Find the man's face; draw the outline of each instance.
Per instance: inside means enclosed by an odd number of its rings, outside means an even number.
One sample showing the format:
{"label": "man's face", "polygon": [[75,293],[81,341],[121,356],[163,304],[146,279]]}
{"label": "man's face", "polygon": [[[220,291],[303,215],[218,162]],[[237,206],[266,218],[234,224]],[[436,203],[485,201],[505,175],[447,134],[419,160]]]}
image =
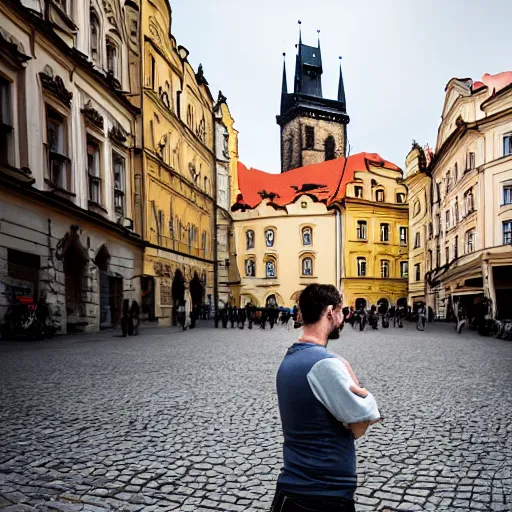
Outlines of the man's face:
{"label": "man's face", "polygon": [[340,304],[333,308],[329,318],[331,325],[331,330],[328,336],[328,340],[336,339],[340,339],[340,330],[343,323],[344,316],[342,310],[342,305]]}

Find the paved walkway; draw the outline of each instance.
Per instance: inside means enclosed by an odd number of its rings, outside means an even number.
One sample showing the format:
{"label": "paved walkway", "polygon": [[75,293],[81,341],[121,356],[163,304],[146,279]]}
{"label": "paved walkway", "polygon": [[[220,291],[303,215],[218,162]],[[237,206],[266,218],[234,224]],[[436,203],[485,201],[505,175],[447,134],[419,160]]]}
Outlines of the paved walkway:
{"label": "paved walkway", "polygon": [[[174,329],[148,329],[137,338],[120,338],[111,333],[57,338],[46,342],[0,344],[0,509],[4,512],[38,510],[85,511],[124,510],[241,511],[268,510],[281,462],[281,438],[275,391],[275,373],[285,350],[298,334],[279,327],[273,331],[201,328],[185,332]],[[360,482],[357,510],[512,510],[512,343],[467,333],[462,338],[446,325],[427,325],[427,332],[419,333],[409,324],[406,328],[361,332],[347,330],[329,347],[348,358],[364,385],[375,394],[386,420],[357,443]]]}

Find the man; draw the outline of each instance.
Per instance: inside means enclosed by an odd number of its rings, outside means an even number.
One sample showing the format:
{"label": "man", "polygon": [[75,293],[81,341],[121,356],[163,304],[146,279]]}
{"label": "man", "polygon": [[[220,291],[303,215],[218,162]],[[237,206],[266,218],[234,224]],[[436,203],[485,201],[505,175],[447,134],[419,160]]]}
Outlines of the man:
{"label": "man", "polygon": [[303,335],[288,351],[280,366],[277,376],[277,391],[284,438],[283,456],[284,464],[279,477],[271,512],[320,511],[355,511],[353,498],[357,484],[355,444],[354,440],[362,436],[370,425],[381,419],[374,397],[366,390],[361,388],[348,362],[326,350],[328,339],[338,339],[343,318],[340,294],[333,285],[311,284],[304,289],[299,300],[299,307],[304,324]]}

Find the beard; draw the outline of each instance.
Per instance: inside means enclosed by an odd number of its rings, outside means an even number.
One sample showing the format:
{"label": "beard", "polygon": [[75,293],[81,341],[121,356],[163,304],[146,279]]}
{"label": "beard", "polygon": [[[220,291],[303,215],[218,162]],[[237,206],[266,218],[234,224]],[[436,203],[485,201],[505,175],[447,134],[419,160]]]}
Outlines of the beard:
{"label": "beard", "polygon": [[340,334],[341,326],[334,328],[329,334],[327,340],[333,340],[338,339],[340,338]]}

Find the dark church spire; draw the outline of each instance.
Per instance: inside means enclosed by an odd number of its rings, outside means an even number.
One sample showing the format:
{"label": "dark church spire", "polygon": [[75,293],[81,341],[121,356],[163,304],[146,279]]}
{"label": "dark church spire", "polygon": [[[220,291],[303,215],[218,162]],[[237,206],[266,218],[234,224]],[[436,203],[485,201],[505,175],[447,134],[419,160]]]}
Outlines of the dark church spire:
{"label": "dark church spire", "polygon": [[286,53],[283,53],[283,69],[282,88],[282,94],[287,94],[288,92],[287,82],[286,67],[286,63],[285,56],[286,58]]}
{"label": "dark church spire", "polygon": [[341,63],[342,58],[341,56],[339,57],[340,63],[339,81],[338,90],[338,96],[337,98],[338,102],[342,102],[343,103],[345,107],[345,112],[346,110],[346,101],[344,85],[343,78]]}
{"label": "dark church spire", "polygon": [[295,76],[294,93],[299,93],[322,98],[322,91],[321,76],[323,71],[320,46],[316,47],[306,45],[302,43],[301,31],[300,27],[301,23],[299,20],[299,39],[298,50],[296,58],[296,65]]}

